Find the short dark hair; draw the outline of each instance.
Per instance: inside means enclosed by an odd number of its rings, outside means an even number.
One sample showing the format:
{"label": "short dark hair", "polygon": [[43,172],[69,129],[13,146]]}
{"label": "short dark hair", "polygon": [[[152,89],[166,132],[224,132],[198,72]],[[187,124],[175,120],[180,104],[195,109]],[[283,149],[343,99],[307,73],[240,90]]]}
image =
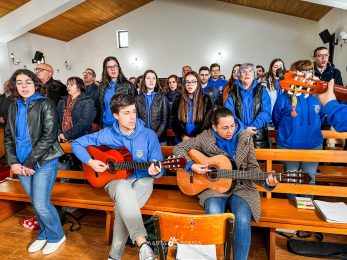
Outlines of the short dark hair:
{"label": "short dark hair", "polygon": [[225,117],[230,116],[234,117],[234,116],[230,110],[228,108],[219,106],[214,106],[211,110],[211,124],[213,125],[217,125],[219,123],[219,119],[222,117]]}
{"label": "short dark hair", "polygon": [[135,100],[132,96],[124,94],[115,94],[112,98],[110,104],[111,112],[117,114],[119,113],[120,109],[134,104],[135,106]]}
{"label": "short dark hair", "polygon": [[217,67],[218,67],[220,71],[220,65],[218,63],[214,63],[210,65],[210,70],[212,70],[212,68]]}
{"label": "short dark hair", "polygon": [[75,83],[77,87],[81,92],[85,92],[85,86],[84,82],[81,78],[74,76],[75,77],[71,77],[67,79],[66,85],[68,85],[69,82]]}
{"label": "short dark hair", "polygon": [[23,74],[27,76],[34,82],[35,88],[35,93],[39,93],[46,97],[47,93],[47,89],[46,85],[42,83],[40,79],[37,77],[35,73],[27,69],[19,69],[15,71],[9,80],[9,86],[12,93],[11,96],[13,99],[17,99],[21,97],[18,92],[17,90],[16,83],[16,77],[19,75]]}
{"label": "short dark hair", "polygon": [[265,70],[263,66],[259,65],[257,65],[256,68],[261,68],[264,73],[265,71]]}
{"label": "short dark hair", "polygon": [[199,73],[199,75],[201,71],[206,70],[210,72],[210,69],[206,66],[202,66],[201,68],[200,66]]}
{"label": "short dark hair", "polygon": [[96,74],[94,70],[90,68],[86,68],[85,70],[90,70],[92,73],[92,75],[95,79],[96,75]]}
{"label": "short dark hair", "polygon": [[316,57],[316,52],[322,50],[327,50],[329,49],[323,46],[319,47],[318,47],[314,50],[313,55],[313,57]]}

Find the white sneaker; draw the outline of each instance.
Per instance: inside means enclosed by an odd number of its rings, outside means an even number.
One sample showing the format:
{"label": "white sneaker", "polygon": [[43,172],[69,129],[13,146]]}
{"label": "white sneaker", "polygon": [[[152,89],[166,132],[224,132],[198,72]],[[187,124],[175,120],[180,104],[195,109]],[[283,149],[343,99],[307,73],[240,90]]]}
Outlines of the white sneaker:
{"label": "white sneaker", "polygon": [[29,246],[28,251],[29,252],[31,253],[36,252],[42,249],[45,245],[47,241],[48,240],[37,240],[35,241]]}
{"label": "white sneaker", "polygon": [[45,247],[43,249],[42,254],[46,255],[50,254],[54,252],[64,243],[66,239],[65,234],[62,239],[59,241],[55,243],[47,243]]}
{"label": "white sneaker", "polygon": [[155,260],[155,256],[152,249],[148,244],[149,243],[145,243],[140,247],[139,254],[139,259],[142,260]]}

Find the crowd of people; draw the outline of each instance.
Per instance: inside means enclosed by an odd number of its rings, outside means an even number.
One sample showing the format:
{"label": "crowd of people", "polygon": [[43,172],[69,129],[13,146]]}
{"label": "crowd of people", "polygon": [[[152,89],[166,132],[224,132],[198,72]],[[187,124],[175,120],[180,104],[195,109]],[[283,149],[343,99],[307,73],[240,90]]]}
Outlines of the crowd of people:
{"label": "crowd of people", "polygon": [[[347,131],[345,117],[347,106],[336,101],[332,90],[334,82],[342,86],[341,72],[328,62],[329,54],[327,47],[318,47],[313,54],[314,61],[300,60],[290,66],[291,71],[303,71],[310,80],[314,75],[329,83],[329,91],[320,95],[301,95],[295,91],[290,93],[281,89],[276,70],[281,69],[286,70],[283,60],[279,58],[272,60],[266,73],[263,66],[246,63],[233,65],[229,81],[220,76],[220,65],[203,66],[196,72],[189,66],[182,66],[182,78],[171,74],[163,87],[155,70],[146,70],[142,76],[127,79],[116,57],[107,57],[104,61],[100,83],[96,81],[96,73],[92,68],[86,68],[82,78],[75,76],[69,78],[65,85],[53,78],[54,69],[47,63],[38,64],[34,71],[23,69],[17,70],[5,84],[0,107],[0,126],[5,127],[5,145],[8,163],[12,171],[17,174],[33,205],[39,226],[38,236],[28,249],[29,253],[41,250],[43,254],[49,254],[57,250],[66,238],[56,209],[49,199],[59,169],[70,169],[80,162],[87,164],[97,172],[104,172],[107,168],[106,164],[90,157],[85,148],[90,145],[104,145],[114,149],[124,146],[130,151],[134,161],[149,162],[162,160],[161,145],[175,145],[174,154],[186,158],[187,164],[185,170],[203,174],[209,171],[208,165],[195,164],[187,153],[190,149],[196,149],[208,156],[220,154],[227,156],[236,169],[260,171],[259,165],[255,157],[255,148],[270,148],[268,129],[278,129],[277,146],[281,149],[322,149],[323,138],[321,131],[322,123],[330,124],[338,131]],[[153,189],[153,178],[160,178],[164,171],[158,163],[152,163],[148,170],[136,170],[128,179],[111,181],[104,187],[116,204],[115,210],[114,237],[108,259],[121,259],[128,236],[139,248],[140,259],[155,259],[153,252],[146,239],[147,235],[142,219],[140,209],[149,198]],[[235,215],[235,238],[234,259],[247,259],[251,239],[250,218],[258,222],[260,215],[260,202],[259,195],[252,181],[237,181],[227,193],[219,193],[209,190],[199,193],[200,202],[207,214],[223,213],[228,207]],[[318,163],[285,162],[285,170],[305,170],[310,174],[314,185]],[[71,142],[75,157],[66,158],[58,142]],[[273,189],[278,182],[270,174],[263,185],[268,190]],[[172,129],[175,134],[174,138],[166,137],[167,129]]]}

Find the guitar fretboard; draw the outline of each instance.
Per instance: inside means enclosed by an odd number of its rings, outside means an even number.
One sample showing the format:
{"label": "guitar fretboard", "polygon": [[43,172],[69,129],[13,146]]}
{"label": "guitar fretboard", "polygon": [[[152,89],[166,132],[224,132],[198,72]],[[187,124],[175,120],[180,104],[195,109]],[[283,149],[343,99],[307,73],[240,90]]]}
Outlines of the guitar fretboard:
{"label": "guitar fretboard", "polygon": [[[218,169],[216,170],[215,170],[209,174],[211,177],[220,178],[234,179],[245,180],[266,180],[266,177],[267,179],[269,173],[258,171],[250,171],[234,170],[222,169]],[[270,173],[275,177],[276,177],[278,181],[281,181],[281,173]]]}
{"label": "guitar fretboard", "polygon": [[153,163],[149,162],[136,162],[131,161],[127,162],[109,162],[109,165],[111,169],[116,171],[119,170],[137,170],[146,169]]}

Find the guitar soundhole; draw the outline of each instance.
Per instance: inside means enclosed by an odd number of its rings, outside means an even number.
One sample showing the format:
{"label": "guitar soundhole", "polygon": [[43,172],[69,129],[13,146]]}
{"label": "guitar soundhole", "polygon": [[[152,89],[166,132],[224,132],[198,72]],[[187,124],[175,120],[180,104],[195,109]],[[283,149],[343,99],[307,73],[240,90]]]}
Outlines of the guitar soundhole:
{"label": "guitar soundhole", "polygon": [[215,167],[212,166],[208,168],[212,171],[210,172],[208,172],[207,176],[210,181],[216,181],[220,178],[218,178],[217,170],[219,170]]}
{"label": "guitar soundhole", "polygon": [[107,159],[106,162],[106,163],[108,166],[108,171],[113,174],[116,173],[117,169],[116,167],[116,163],[111,159]]}

